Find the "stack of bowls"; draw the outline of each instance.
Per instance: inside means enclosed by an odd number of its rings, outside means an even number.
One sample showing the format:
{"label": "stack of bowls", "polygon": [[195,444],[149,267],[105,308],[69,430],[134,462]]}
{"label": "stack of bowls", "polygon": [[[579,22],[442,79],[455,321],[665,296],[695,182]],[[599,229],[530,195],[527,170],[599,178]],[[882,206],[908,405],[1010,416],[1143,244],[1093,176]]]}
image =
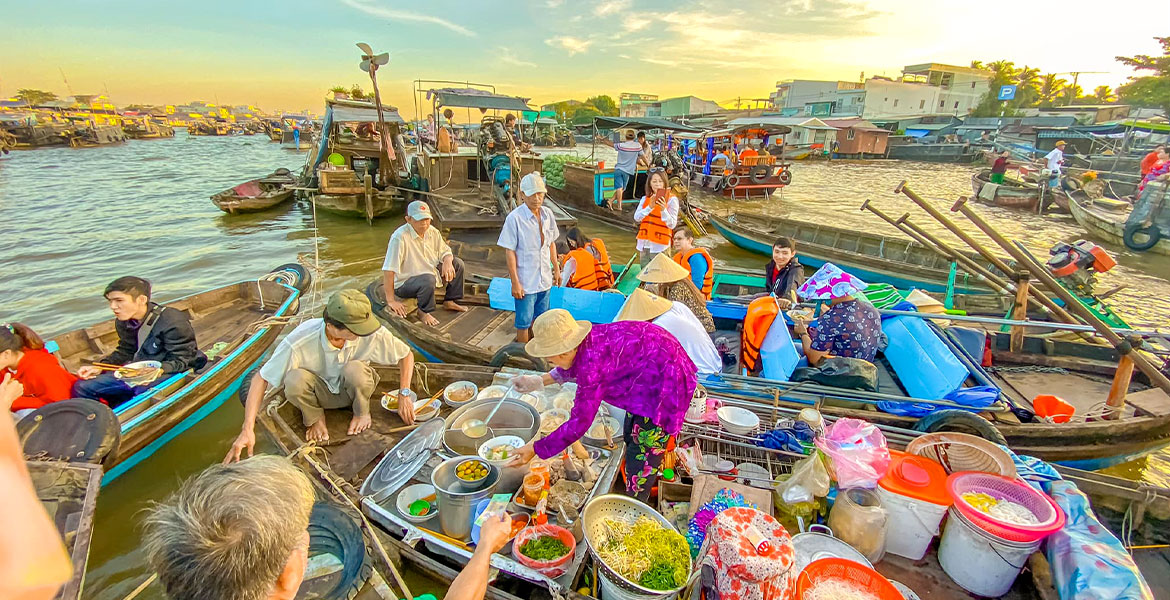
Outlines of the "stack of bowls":
{"label": "stack of bowls", "polygon": [[729,406],[725,406],[717,410],[717,417],[723,429],[730,433],[744,436],[752,434],[759,427],[760,421],[759,417],[747,409]]}

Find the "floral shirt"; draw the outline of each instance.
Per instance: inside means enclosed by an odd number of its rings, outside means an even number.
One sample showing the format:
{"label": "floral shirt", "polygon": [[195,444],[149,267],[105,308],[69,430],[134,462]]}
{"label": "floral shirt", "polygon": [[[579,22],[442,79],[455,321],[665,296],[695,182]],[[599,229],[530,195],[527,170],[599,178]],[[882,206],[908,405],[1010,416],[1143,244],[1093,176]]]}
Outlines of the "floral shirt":
{"label": "floral shirt", "polygon": [[872,362],[881,347],[882,334],[880,314],[871,305],[855,300],[849,300],[832,306],[820,316],[815,325],[808,328],[812,349],[840,357],[857,358]]}
{"label": "floral shirt", "polygon": [[567,370],[555,368],[550,375],[559,382],[575,380],[578,386],[575,401],[568,420],[547,436],[534,444],[535,451],[542,459],[554,456],[582,437],[592,424],[603,401],[634,415],[645,417],[671,435],[678,433],[697,384],[697,369],[677,340],[664,329],[651,323],[630,321],[595,325],[578,348],[572,366]]}
{"label": "floral shirt", "polygon": [[687,306],[700,322],[708,333],[715,332],[715,326],[711,315],[704,300],[697,295],[685,282],[681,281],[662,285],[660,289],[662,297],[674,301],[680,302]]}

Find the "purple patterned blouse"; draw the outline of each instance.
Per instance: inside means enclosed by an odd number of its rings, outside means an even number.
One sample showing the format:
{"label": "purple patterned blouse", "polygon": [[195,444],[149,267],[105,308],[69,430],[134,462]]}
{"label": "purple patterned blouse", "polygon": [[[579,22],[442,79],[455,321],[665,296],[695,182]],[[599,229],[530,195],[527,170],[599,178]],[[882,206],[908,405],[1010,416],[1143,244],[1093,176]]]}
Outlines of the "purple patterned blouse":
{"label": "purple patterned blouse", "polygon": [[578,385],[575,401],[568,420],[557,429],[534,444],[535,453],[542,458],[554,456],[582,437],[590,427],[603,401],[628,412],[651,420],[670,434],[677,434],[681,429],[683,419],[697,384],[697,369],[677,340],[663,328],[648,322],[623,322],[595,325],[578,348],[573,364],[568,370],[557,368],[552,371],[551,376],[559,382],[575,380]]}

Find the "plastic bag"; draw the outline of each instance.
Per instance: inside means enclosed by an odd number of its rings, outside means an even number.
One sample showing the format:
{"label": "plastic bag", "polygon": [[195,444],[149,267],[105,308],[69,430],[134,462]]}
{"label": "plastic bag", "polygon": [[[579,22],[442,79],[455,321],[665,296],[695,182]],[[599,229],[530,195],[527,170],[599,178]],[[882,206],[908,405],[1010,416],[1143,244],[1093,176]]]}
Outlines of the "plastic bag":
{"label": "plastic bag", "polygon": [[822,360],[819,366],[797,368],[793,373],[790,381],[811,381],[829,386],[848,389],[856,389],[877,392],[877,370],[875,365],[862,359],[842,357],[831,357]]}
{"label": "plastic bag", "polygon": [[875,425],[864,420],[848,418],[841,418],[828,427],[824,435],[815,441],[816,446],[831,459],[834,477],[841,489],[857,487],[872,488],[876,486],[878,480],[885,474],[890,462],[890,457],[885,437]]}
{"label": "plastic bag", "polygon": [[1067,520],[1063,528],[1046,539],[1046,555],[1052,567],[1053,582],[1062,600],[1095,600],[1105,598],[1116,600],[1154,600],[1154,595],[1131,556],[1119,540],[1097,520],[1086,496],[1069,481],[1055,481],[1048,485],[1050,496],[1066,514]]}
{"label": "plastic bag", "polygon": [[794,466],[791,476],[777,486],[777,492],[782,500],[787,504],[793,504],[813,501],[818,497],[824,497],[829,493],[830,483],[830,477],[819,455],[815,454],[798,461]]}

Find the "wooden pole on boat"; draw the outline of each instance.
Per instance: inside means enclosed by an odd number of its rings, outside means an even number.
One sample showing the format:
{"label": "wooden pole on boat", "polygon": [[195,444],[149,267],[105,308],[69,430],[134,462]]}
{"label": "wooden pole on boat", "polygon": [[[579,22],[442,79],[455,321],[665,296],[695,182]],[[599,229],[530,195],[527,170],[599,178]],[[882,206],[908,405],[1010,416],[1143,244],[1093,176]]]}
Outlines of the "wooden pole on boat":
{"label": "wooden pole on boat", "polygon": [[[1021,270],[1016,272],[1016,291],[1013,308],[1012,319],[1021,321],[1027,319],[1027,302],[1029,298],[1030,278],[1027,271]],[[1009,350],[1013,353],[1019,353],[1022,349],[1025,332],[1024,327],[1018,326],[1011,326],[1009,337]]]}
{"label": "wooden pole on boat", "polygon": [[[981,230],[1006,251],[1020,264],[1035,264],[1035,261],[1026,260],[1026,253],[1020,251],[994,228],[968,206],[966,197],[960,197],[952,207],[952,212],[959,211]],[[1057,319],[1069,323],[1075,323],[1076,319],[1065,309],[1055,304],[1051,298],[1038,289],[1031,287],[1029,292],[1044,304]],[[1027,269],[1049,288],[1054,293],[1065,291],[1063,287],[1051,277],[1045,279],[1040,277],[1041,270],[1047,276],[1047,270],[1041,266]],[[1076,304],[1080,306],[1079,300]]]}
{"label": "wooden pole on boat", "polygon": [[894,192],[904,194],[968,245],[1005,274],[1010,274],[1014,270],[1002,259],[993,253],[984,246],[932,205],[906,186],[907,181],[903,181],[895,188]]}
{"label": "wooden pole on boat", "polygon": [[[1102,321],[1056,281],[1054,277],[1024,251],[1025,247],[1019,242],[1014,242],[1020,258],[1020,263],[1026,266],[1039,280],[1052,289],[1057,296],[1074,312],[1110,343],[1124,357],[1128,356],[1134,367],[1140,369],[1149,379],[1152,384],[1170,394],[1170,380],[1155,366],[1148,361],[1145,356],[1135,352],[1135,341],[1121,337]],[[1125,375],[1120,364],[1114,381],[1119,385],[1118,375]]]}
{"label": "wooden pole on boat", "polygon": [[973,273],[988,281],[991,286],[1001,293],[1009,294],[1014,293],[1014,289],[1010,288],[1006,282],[956,250],[945,242],[927,234],[908,220],[909,214],[904,214],[900,219],[895,219],[872,205],[871,200],[866,199],[859,209],[869,211],[896,228],[921,245],[949,259],[957,261]]}
{"label": "wooden pole on boat", "polygon": [[1114,420],[1120,418],[1135,367],[1135,363],[1130,354],[1123,354],[1120,358],[1107,398],[1106,404],[1109,411],[1104,418]]}

